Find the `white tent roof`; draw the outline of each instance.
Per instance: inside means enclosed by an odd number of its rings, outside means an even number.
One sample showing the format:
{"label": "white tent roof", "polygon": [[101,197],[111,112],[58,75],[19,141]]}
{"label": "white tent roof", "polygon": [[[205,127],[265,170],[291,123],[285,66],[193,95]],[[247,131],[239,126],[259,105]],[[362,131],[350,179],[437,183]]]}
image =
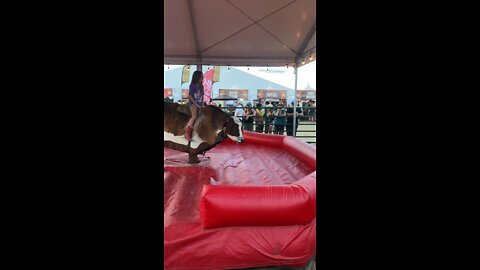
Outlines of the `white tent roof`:
{"label": "white tent roof", "polygon": [[316,54],[316,0],[164,0],[164,64],[189,64],[247,66],[269,66],[292,65],[297,62],[301,66],[301,59],[306,58],[306,64],[310,55],[315,58]]}

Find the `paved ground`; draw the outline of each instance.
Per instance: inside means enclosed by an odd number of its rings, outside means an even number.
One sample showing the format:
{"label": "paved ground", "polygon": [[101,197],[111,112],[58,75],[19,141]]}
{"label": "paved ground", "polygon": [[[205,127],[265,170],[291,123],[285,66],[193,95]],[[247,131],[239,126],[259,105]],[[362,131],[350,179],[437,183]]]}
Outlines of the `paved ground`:
{"label": "paved ground", "polygon": [[[304,121],[300,122],[298,127],[297,136],[316,136],[316,122],[302,122]],[[317,146],[316,145],[316,137],[314,138],[301,138],[297,138],[306,142],[314,142],[310,144]],[[315,124],[315,125],[301,125],[303,124]],[[301,132],[303,131],[315,131],[315,132]]]}

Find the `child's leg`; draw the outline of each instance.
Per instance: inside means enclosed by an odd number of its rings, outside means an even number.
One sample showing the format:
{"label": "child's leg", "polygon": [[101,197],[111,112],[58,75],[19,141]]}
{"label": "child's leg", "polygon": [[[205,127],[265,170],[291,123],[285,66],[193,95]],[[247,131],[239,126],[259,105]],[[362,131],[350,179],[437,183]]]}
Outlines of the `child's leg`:
{"label": "child's leg", "polygon": [[187,124],[186,129],[185,138],[187,141],[191,141],[192,137],[193,126],[194,122],[197,117],[197,107],[193,105],[190,107],[192,116],[191,117]]}
{"label": "child's leg", "polygon": [[188,123],[187,124],[187,128],[188,126],[192,127],[197,117],[197,107],[194,105],[193,105],[190,107],[191,111],[191,115],[192,115]]}

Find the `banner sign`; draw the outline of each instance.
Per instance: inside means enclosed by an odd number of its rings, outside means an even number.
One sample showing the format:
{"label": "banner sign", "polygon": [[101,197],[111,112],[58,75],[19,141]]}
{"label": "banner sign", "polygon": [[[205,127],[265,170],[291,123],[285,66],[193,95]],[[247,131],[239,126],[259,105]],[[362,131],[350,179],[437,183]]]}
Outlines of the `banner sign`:
{"label": "banner sign", "polygon": [[278,100],[282,99],[286,99],[287,91],[288,90],[268,90],[258,89],[257,93],[257,97],[263,99],[278,99]]}
{"label": "banner sign", "polygon": [[164,98],[168,97],[172,97],[173,96],[172,92],[173,94],[172,88],[164,88]]}
{"label": "banner sign", "polygon": [[215,70],[213,78],[213,82],[219,82],[220,76],[220,66],[215,66],[214,70]]}
{"label": "banner sign", "polygon": [[182,73],[181,84],[186,83],[184,82],[189,82],[190,70],[190,65],[185,65],[182,70]]}
{"label": "banner sign", "polygon": [[247,100],[248,98],[248,90],[244,90],[228,89],[219,89],[219,96],[229,96],[235,98]]}
{"label": "banner sign", "polygon": [[203,77],[204,96],[204,102],[205,100],[206,104],[211,104],[211,98],[213,82],[214,73],[214,69],[211,69],[206,72],[205,73]]}
{"label": "banner sign", "polygon": [[302,100],[308,100],[312,99],[315,100],[316,98],[316,90],[297,90],[297,99]]}

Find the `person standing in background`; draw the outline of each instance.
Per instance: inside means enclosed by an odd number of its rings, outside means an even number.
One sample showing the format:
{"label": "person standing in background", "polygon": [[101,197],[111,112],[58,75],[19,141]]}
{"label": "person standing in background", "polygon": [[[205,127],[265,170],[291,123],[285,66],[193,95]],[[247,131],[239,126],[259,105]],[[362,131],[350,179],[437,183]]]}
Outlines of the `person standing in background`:
{"label": "person standing in background", "polygon": [[243,123],[243,118],[245,113],[242,107],[239,102],[236,102],[235,107],[236,105],[236,107],[235,111],[234,116],[238,117]]}
{"label": "person standing in background", "polygon": [[310,117],[310,121],[313,122],[317,121],[316,120],[316,102],[312,100],[311,99],[310,108],[311,108],[309,112]]}
{"label": "person standing in background", "polygon": [[255,124],[256,126],[255,130],[256,132],[263,133],[264,127],[265,117],[265,111],[266,110],[262,109],[262,105],[261,103],[257,103],[255,111]]}
{"label": "person standing in background", "polygon": [[[294,102],[292,102],[290,107],[288,108],[286,112],[287,118],[287,124],[286,128],[287,132],[287,136],[294,136],[293,131]],[[297,106],[296,111],[295,131],[295,137],[298,130],[299,118],[301,116],[303,116],[303,112],[301,108]]]}
{"label": "person standing in background", "polygon": [[275,117],[273,110],[273,107],[267,107],[267,111],[265,117],[265,133],[270,134],[272,134],[274,125],[273,125]]}
{"label": "person standing in background", "polygon": [[275,114],[274,127],[274,134],[282,135],[284,134],[285,124],[286,110],[284,107],[283,103],[279,103],[278,106],[278,108]]}
{"label": "person standing in background", "polygon": [[255,115],[255,111],[253,110],[252,105],[249,101],[246,106],[244,118],[244,129],[247,131],[253,131],[253,124]]}

